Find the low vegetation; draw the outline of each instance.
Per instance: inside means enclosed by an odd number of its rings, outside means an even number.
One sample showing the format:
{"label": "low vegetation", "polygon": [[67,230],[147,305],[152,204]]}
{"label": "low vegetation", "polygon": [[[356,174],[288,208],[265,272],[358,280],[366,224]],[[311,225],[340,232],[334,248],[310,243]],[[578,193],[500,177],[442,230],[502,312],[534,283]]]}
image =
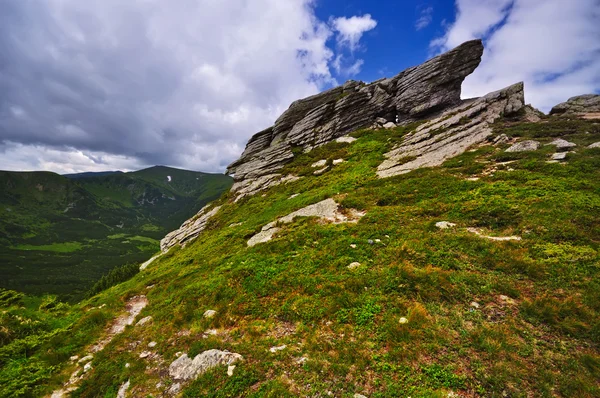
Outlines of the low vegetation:
{"label": "low vegetation", "polygon": [[[192,356],[214,347],[238,353],[244,357],[230,377],[224,367],[215,368],[181,389],[184,397],[232,397],[353,396],[356,392],[371,397],[476,397],[592,397],[600,395],[600,217],[600,150],[585,147],[600,140],[600,124],[592,121],[569,120],[553,117],[536,124],[505,120],[495,126],[495,133],[547,142],[559,135],[579,145],[564,163],[546,163],[555,148],[543,145],[537,152],[505,154],[506,146],[480,146],[433,169],[423,169],[388,179],[377,179],[375,172],[384,155],[412,126],[386,131],[359,131],[353,144],[332,143],[300,155],[284,170],[304,177],[234,203],[229,193],[217,201],[222,207],[203,234],[184,248],[174,248],[134,277],[76,305],[48,308],[15,293],[0,293],[3,309],[0,384],[3,396],[34,396],[48,393],[65,381],[73,370],[67,356],[85,354],[85,347],[98,337],[130,296],[145,294],[150,302],[140,316],[153,316],[153,322],[143,327],[129,327],[93,359],[94,370],[72,396],[115,396],[120,384],[129,379],[134,396],[160,396],[172,383],[164,371],[180,351]],[[284,225],[272,241],[249,248],[246,241],[266,224],[303,207],[331,197],[344,207],[367,211],[358,224],[325,224],[313,219],[299,219]],[[482,238],[466,228],[477,228],[489,236],[520,236],[522,240],[501,242]],[[153,350],[163,361],[138,358],[150,340],[158,343]],[[327,158],[331,170],[314,177],[312,163]],[[455,223],[453,228],[439,229],[435,224],[440,221]],[[217,312],[213,319],[202,316],[209,308]],[[285,349],[272,353],[269,348],[284,345]],[[346,162],[334,166],[331,160],[341,158]]]}

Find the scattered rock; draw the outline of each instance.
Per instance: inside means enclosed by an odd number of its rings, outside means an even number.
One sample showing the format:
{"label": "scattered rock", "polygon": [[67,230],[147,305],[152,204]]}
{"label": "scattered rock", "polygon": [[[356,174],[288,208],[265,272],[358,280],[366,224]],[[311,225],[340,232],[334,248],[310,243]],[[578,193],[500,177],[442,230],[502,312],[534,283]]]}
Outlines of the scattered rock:
{"label": "scattered rock", "polygon": [[205,228],[208,222],[219,210],[221,206],[212,207],[212,204],[208,204],[199,211],[194,217],[189,219],[182,224],[180,228],[166,235],[160,242],[160,246],[163,253],[168,251],[172,247],[178,244],[180,245],[184,245],[188,242],[196,238]]}
{"label": "scattered rock", "polygon": [[558,138],[546,145],[551,145],[556,146],[557,150],[568,149],[576,146],[576,144],[565,140],[560,138]]}
{"label": "scattered rock", "polygon": [[281,229],[275,225],[279,223],[290,223],[297,217],[317,217],[325,221],[336,224],[343,223],[352,223],[357,221],[367,213],[351,209],[342,214],[338,209],[338,204],[332,199],[325,200],[308,206],[270,223],[262,227],[261,231],[248,240],[247,245],[252,246],[270,241],[274,235]]}
{"label": "scattered rock", "polygon": [[175,380],[190,380],[194,379],[201,374],[214,367],[222,365],[231,365],[244,359],[240,354],[214,349],[211,350],[205,351],[198,355],[192,360],[185,354],[182,355],[170,364],[168,372],[171,378]]}
{"label": "scattered rock", "polygon": [[275,353],[279,351],[283,350],[287,348],[287,345],[284,345],[280,346],[275,346],[270,348],[269,350],[271,353]]}
{"label": "scattered rock", "polygon": [[317,167],[321,168],[326,165],[327,161],[326,159],[323,159],[316,162],[311,165],[312,168],[317,168]]}
{"label": "scattered rock", "polygon": [[130,380],[127,380],[127,382],[123,383],[120,387],[118,391],[117,398],[125,398],[126,396],[127,390],[129,389],[130,385]]}
{"label": "scattered rock", "polygon": [[71,356],[70,359],[70,361],[77,361],[79,358],[79,356],[77,355],[73,356]]}
{"label": "scattered rock", "polygon": [[152,321],[152,316],[147,316],[139,320],[136,324],[136,326],[142,326]]}
{"label": "scattered rock", "polygon": [[215,316],[217,312],[214,310],[208,310],[204,312],[203,317],[206,318],[211,318]]}
{"label": "scattered rock", "polygon": [[456,226],[456,224],[454,223],[449,222],[445,221],[439,221],[441,222],[436,222],[435,226],[440,229],[445,230],[443,229],[448,229]]}
{"label": "scattered rock", "polygon": [[354,398],[367,398],[367,397],[361,394],[355,393],[353,397]]}
{"label": "scattered rock", "polygon": [[329,170],[329,166],[327,166],[323,168],[315,171],[312,173],[317,176],[322,174]]}
{"label": "scattered rock", "polygon": [[86,363],[83,369],[83,372],[86,373],[92,369],[92,364],[93,363],[90,362]]}
{"label": "scattered rock", "polygon": [[504,303],[507,304],[512,305],[516,304],[515,300],[507,296],[503,295],[499,295],[499,299]]}
{"label": "scattered rock", "polygon": [[510,115],[522,109],[524,98],[523,83],[519,83],[499,91],[488,94],[481,98],[464,101],[447,110],[437,117],[422,124],[413,132],[406,135],[401,143],[385,155],[386,159],[378,168],[377,174],[380,178],[384,178],[407,173],[419,168],[439,166],[447,160],[463,153],[472,146],[482,144],[493,134],[492,123],[504,115]]}
{"label": "scattered rock", "polygon": [[149,343],[148,342],[148,347],[150,348],[154,348],[157,344],[157,342],[153,341]]}
{"label": "scattered rock", "polygon": [[336,139],[335,141],[339,143],[351,143],[357,140],[356,139],[356,138],[348,136],[344,136]]}
{"label": "scattered rock", "polygon": [[306,150],[332,141],[359,129],[371,126],[376,122],[377,117],[403,124],[426,119],[437,113],[460,103],[461,82],[480,64],[484,46],[480,40],[473,40],[465,43],[455,49],[430,60],[421,65],[407,69],[394,77],[367,84],[355,81],[348,81],[344,85],[295,102],[278,118],[273,126],[256,134],[249,140],[243,153],[239,159],[228,166],[227,173],[234,176],[235,183],[230,192],[237,194],[244,188],[243,194],[249,194],[247,187],[256,183],[254,193],[269,186],[272,180],[281,179],[280,170],[295,157],[292,147],[302,147]]}
{"label": "scattered rock", "polygon": [[92,360],[93,359],[93,355],[87,355],[78,360],[78,364],[83,364],[88,362]]}
{"label": "scattered rock", "polygon": [[350,244],[350,247],[354,249],[358,246],[355,244]]}
{"label": "scattered rock", "polygon": [[397,127],[395,123],[391,122],[386,122],[388,123],[383,124],[383,128],[386,129],[391,129]]}
{"label": "scattered rock", "polygon": [[295,360],[295,363],[299,365],[302,365],[308,361],[308,357],[302,356],[304,357],[299,358]]}
{"label": "scattered rock", "polygon": [[474,301],[470,303],[470,306],[473,308],[478,309],[480,308],[480,304]]}
{"label": "scattered rock", "polygon": [[235,365],[230,365],[227,370],[227,374],[229,377],[233,376],[234,371],[236,367]]}
{"label": "scattered rock", "polygon": [[143,359],[148,357],[152,355],[152,352],[148,351],[144,351],[138,356]]}
{"label": "scattered rock", "polygon": [[344,162],[344,159],[336,159],[332,161],[333,165],[338,165]]}
{"label": "scattered rock", "polygon": [[349,269],[354,269],[359,267],[362,265],[358,262],[353,262],[346,267]]}
{"label": "scattered rock", "polygon": [[518,241],[522,240],[522,238],[517,236],[497,237],[484,235],[479,229],[475,228],[467,228],[467,232],[473,233],[482,238],[483,238],[495,241]]}
{"label": "scattered rock", "polygon": [[404,324],[408,323],[408,319],[406,317],[402,317],[399,320],[399,322],[400,324]]}
{"label": "scattered rock", "polygon": [[540,147],[540,143],[537,141],[531,140],[527,140],[525,141],[519,142],[515,144],[508,148],[505,152],[520,152],[535,151]]}
{"label": "scattered rock", "polygon": [[588,148],[600,148],[600,142],[595,142],[597,143],[594,143],[588,146]]}
{"label": "scattered rock", "polygon": [[552,154],[551,159],[557,161],[561,160],[565,160],[568,153],[569,152],[559,152]]}
{"label": "scattered rock", "polygon": [[494,138],[493,142],[495,145],[499,145],[506,144],[510,142],[510,138],[505,134],[504,133]]}
{"label": "scattered rock", "polygon": [[129,368],[130,367],[130,363],[126,363],[125,366],[125,368]]}
{"label": "scattered rock", "polygon": [[174,395],[178,394],[181,389],[181,383],[173,383],[175,384],[171,385],[167,392],[170,395]]}
{"label": "scattered rock", "polygon": [[292,199],[299,196],[301,194],[295,194],[291,195],[288,199]]}

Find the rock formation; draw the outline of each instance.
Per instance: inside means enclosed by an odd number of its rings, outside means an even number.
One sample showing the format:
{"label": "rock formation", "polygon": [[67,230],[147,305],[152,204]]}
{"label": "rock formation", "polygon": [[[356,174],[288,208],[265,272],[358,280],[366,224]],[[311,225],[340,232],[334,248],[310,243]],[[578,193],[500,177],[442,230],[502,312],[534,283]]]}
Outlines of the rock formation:
{"label": "rock formation", "polygon": [[233,175],[235,180],[232,192],[236,192],[240,197],[254,193],[281,182],[284,177],[279,171],[294,158],[293,148],[310,149],[362,128],[370,127],[379,120],[401,124],[427,119],[461,103],[460,95],[462,81],[479,65],[484,48],[480,39],[465,43],[455,49],[434,58],[421,65],[407,69],[393,78],[384,79],[368,84],[356,81],[350,81],[341,86],[295,102],[276,121],[273,126],[254,135],[249,141],[241,157],[228,167],[228,174]]}
{"label": "rock formation", "polygon": [[204,230],[209,219],[215,215],[219,210],[221,206],[216,206],[210,209],[212,205],[210,204],[203,208],[192,218],[184,222],[180,228],[171,232],[162,239],[160,245],[162,252],[167,252],[172,247],[178,244],[184,245],[189,241],[194,239]]}
{"label": "rock formation", "polygon": [[593,118],[600,118],[600,95],[588,94],[570,98],[568,101],[555,106],[551,109],[550,114],[563,114],[582,115],[585,117],[587,114]]}

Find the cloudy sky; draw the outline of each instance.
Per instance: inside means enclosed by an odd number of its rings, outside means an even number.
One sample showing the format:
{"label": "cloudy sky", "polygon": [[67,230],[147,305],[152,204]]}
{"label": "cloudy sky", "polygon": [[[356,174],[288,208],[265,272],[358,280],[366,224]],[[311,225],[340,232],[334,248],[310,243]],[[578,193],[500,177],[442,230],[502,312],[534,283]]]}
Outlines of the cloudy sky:
{"label": "cloudy sky", "polygon": [[473,38],[483,38],[487,47],[481,67],[463,85],[463,97],[479,96],[519,81],[525,81],[527,101],[544,111],[574,95],[600,92],[600,0],[379,0],[127,0],[0,0],[0,170],[48,170],[61,173],[108,170],[131,170],[159,164],[211,172],[223,172],[227,164],[239,157],[249,137],[272,123],[294,101],[352,78],[369,81],[394,74]]}

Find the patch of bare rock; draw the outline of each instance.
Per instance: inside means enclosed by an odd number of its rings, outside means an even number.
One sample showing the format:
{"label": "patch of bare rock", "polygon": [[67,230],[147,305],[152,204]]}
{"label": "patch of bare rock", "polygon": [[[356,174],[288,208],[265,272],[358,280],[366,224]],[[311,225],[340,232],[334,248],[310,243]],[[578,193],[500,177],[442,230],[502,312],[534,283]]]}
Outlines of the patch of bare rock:
{"label": "patch of bare rock", "polygon": [[550,112],[551,115],[561,114],[572,115],[576,115],[582,117],[591,119],[600,118],[600,95],[592,94],[585,95],[582,95],[570,98],[565,102],[557,105],[552,108]]}
{"label": "patch of bare rock", "polygon": [[449,109],[437,117],[421,125],[412,133],[408,134],[400,144],[391,151],[385,154],[386,160],[378,167],[377,174],[381,178],[404,174],[419,168],[440,166],[444,161],[464,153],[471,146],[484,143],[492,134],[491,124],[502,116],[514,114],[524,107],[524,97],[523,84],[519,83],[502,90],[494,92],[480,98],[468,101]]}
{"label": "patch of bare rock", "polygon": [[187,356],[187,354],[183,354],[170,364],[168,371],[170,377],[176,381],[188,381],[196,378],[208,370],[217,366],[226,365],[230,366],[239,361],[243,360],[242,355],[226,351],[216,349],[212,349],[203,352],[192,359]]}
{"label": "patch of bare rock", "polygon": [[516,143],[507,149],[506,148],[506,152],[513,152],[511,153],[524,152],[535,151],[539,149],[540,145],[541,144],[537,141],[531,140],[527,140]]}
{"label": "patch of bare rock", "polygon": [[336,201],[330,198],[298,210],[263,226],[260,232],[250,238],[247,243],[249,247],[261,243],[269,242],[275,234],[282,229],[276,225],[291,223],[297,217],[317,217],[324,221],[336,224],[357,222],[360,218],[364,216],[366,212],[363,212],[351,209],[344,213],[339,210],[339,206]]}
{"label": "patch of bare rock", "polygon": [[168,251],[172,247],[176,245],[184,245],[188,242],[194,239],[205,229],[208,222],[219,211],[220,206],[212,207],[212,203],[202,208],[193,218],[189,219],[182,224],[180,228],[166,235],[160,242],[160,246],[163,253]]}

